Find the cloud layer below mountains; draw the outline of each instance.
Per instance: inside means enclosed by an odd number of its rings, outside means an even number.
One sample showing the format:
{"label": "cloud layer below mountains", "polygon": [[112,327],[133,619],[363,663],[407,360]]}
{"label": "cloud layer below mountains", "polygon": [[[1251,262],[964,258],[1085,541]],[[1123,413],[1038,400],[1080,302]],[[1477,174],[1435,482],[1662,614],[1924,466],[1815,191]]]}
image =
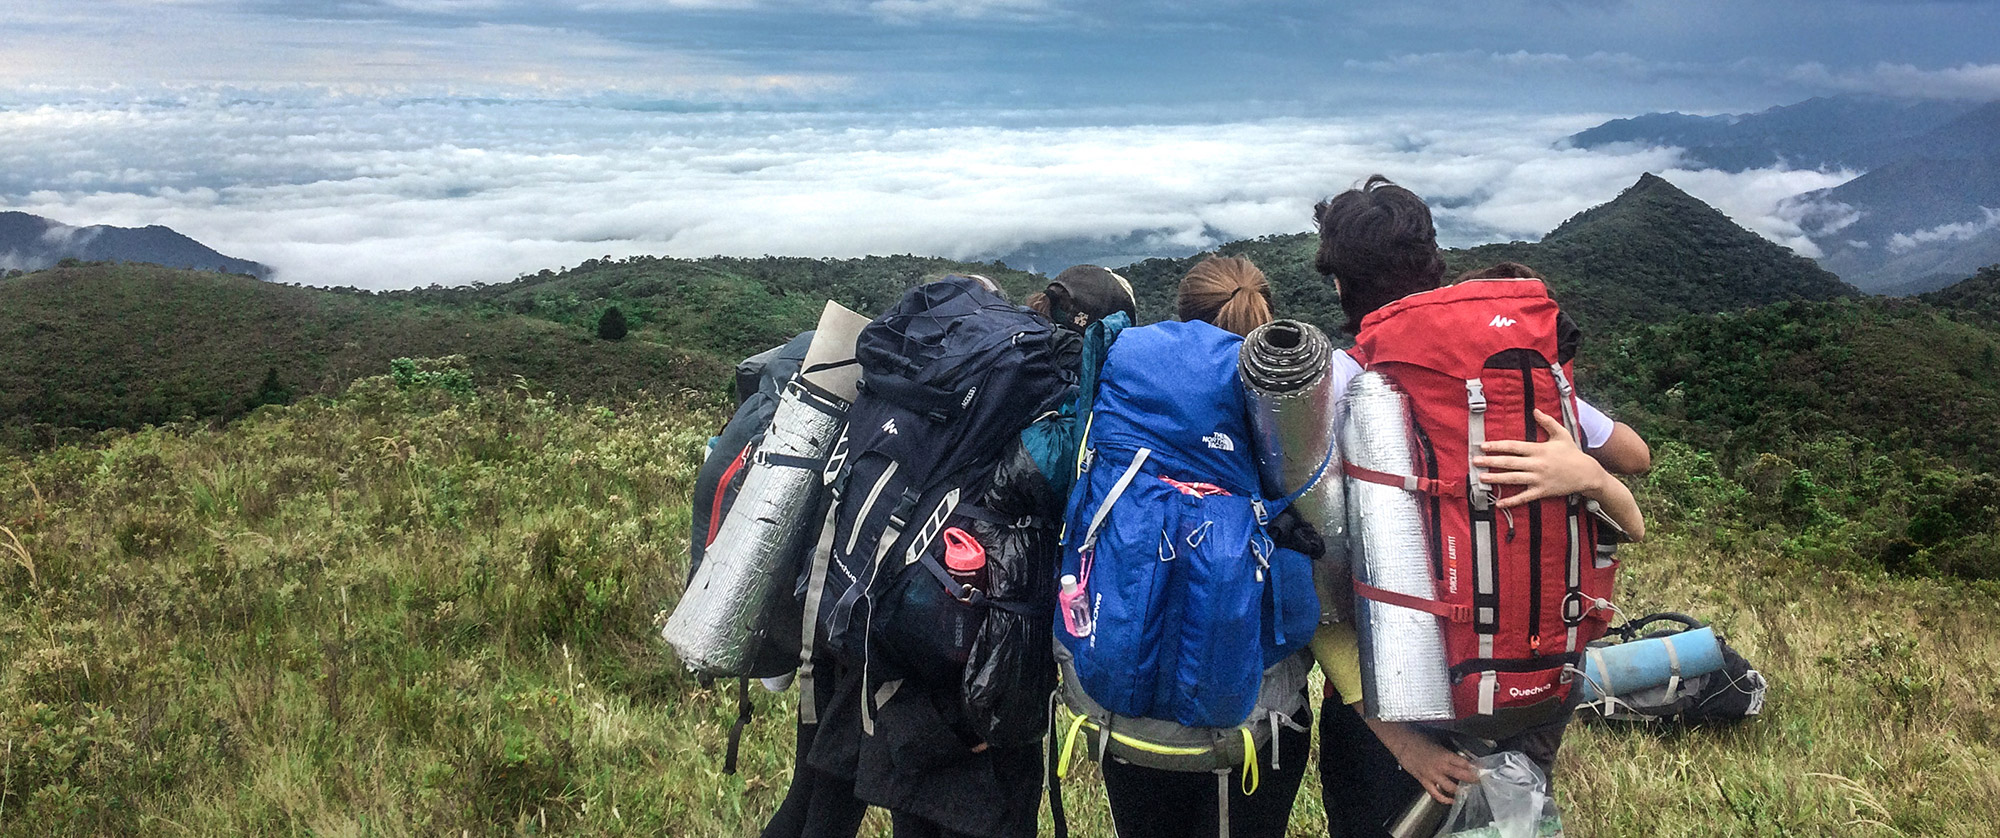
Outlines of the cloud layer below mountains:
{"label": "cloud layer below mountains", "polygon": [[601,256],[933,254],[961,258],[989,257],[1053,239],[1149,237],[1192,252],[1227,240],[1308,229],[1311,203],[1379,171],[1431,198],[1448,244],[1537,238],[1574,213],[1610,199],[1644,172],[1657,172],[1765,236],[1815,255],[1779,204],[1790,195],[1839,184],[1851,175],[1808,171],[1686,172],[1672,150],[1587,151],[1558,148],[1557,140],[1606,116],[1275,119],[1217,124],[1138,123],[1083,113],[898,116],[814,112],[682,111],[566,101],[392,100],[297,97],[234,98],[209,93],[100,105],[74,99],[0,108],[0,204],[76,225],[168,225],[226,254],[274,266],[283,282],[379,288],[500,281]]}

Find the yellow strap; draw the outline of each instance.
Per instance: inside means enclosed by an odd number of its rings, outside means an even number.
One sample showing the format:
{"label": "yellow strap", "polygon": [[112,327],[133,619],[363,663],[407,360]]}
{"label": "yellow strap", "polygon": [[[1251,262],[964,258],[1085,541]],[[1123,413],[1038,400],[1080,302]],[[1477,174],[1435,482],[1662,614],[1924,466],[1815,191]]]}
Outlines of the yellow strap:
{"label": "yellow strap", "polygon": [[1239,729],[1243,740],[1244,752],[1243,781],[1243,790],[1246,796],[1253,795],[1259,786],[1259,770],[1256,750],[1253,737],[1248,727]]}
{"label": "yellow strap", "polygon": [[1072,762],[1075,744],[1080,730],[1084,727],[1087,720],[1084,715],[1077,715],[1070,725],[1064,740],[1057,770],[1057,780],[1065,779]]}

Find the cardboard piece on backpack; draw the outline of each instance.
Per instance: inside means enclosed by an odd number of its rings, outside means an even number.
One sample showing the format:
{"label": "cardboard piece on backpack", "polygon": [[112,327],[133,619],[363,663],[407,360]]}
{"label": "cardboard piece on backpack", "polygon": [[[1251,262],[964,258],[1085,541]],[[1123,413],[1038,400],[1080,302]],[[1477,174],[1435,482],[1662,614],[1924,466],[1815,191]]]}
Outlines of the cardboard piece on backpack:
{"label": "cardboard piece on backpack", "polygon": [[861,369],[855,361],[855,345],[860,333],[871,320],[833,301],[827,301],[816,326],[816,335],[808,351],[801,370],[802,377],[819,388],[851,404],[857,398]]}

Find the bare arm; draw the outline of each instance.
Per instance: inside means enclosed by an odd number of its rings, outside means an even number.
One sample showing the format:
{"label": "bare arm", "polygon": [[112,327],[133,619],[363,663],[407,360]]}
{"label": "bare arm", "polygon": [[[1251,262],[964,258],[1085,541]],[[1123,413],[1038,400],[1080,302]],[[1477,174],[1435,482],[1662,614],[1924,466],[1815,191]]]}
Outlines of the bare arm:
{"label": "bare arm", "polygon": [[1611,473],[1621,475],[1641,475],[1650,469],[1651,453],[1648,445],[1628,424],[1617,422],[1605,444],[1586,452],[1598,460]]}
{"label": "bare arm", "polygon": [[[1466,758],[1442,746],[1407,724],[1370,719],[1364,719],[1371,730],[1396,758],[1401,768],[1418,780],[1425,792],[1440,803],[1451,804],[1460,784],[1478,782],[1478,769]],[[1363,711],[1358,702],[1355,707],[1357,714]]]}
{"label": "bare arm", "polygon": [[[1489,470],[1482,477],[1489,484],[1521,487],[1519,491],[1500,499],[1496,505],[1506,509],[1546,497],[1578,494],[1598,502],[1608,516],[1635,542],[1644,538],[1644,520],[1629,489],[1607,470],[1607,466],[1579,448],[1562,423],[1537,410],[1534,416],[1550,441],[1539,443],[1510,440],[1489,441],[1482,446],[1483,455],[1473,459],[1473,466]],[[1612,442],[1619,437],[1615,430]]]}

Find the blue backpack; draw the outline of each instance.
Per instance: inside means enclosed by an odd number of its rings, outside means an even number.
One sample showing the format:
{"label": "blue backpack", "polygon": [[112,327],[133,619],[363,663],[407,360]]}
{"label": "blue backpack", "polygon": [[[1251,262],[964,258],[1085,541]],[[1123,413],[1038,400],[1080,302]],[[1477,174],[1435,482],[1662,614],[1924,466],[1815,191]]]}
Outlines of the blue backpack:
{"label": "blue backpack", "polygon": [[1307,556],[1275,546],[1264,527],[1292,498],[1262,499],[1246,404],[1237,371],[1240,337],[1203,322],[1168,322],[1125,330],[1111,347],[1094,396],[1065,520],[1063,575],[1075,577],[1076,587],[1063,592],[1055,634],[1072,661],[1080,688],[1098,705],[1120,716],[1168,720],[1187,727],[1226,728],[1242,725],[1257,706],[1265,671],[1308,645],[1320,614]]}

